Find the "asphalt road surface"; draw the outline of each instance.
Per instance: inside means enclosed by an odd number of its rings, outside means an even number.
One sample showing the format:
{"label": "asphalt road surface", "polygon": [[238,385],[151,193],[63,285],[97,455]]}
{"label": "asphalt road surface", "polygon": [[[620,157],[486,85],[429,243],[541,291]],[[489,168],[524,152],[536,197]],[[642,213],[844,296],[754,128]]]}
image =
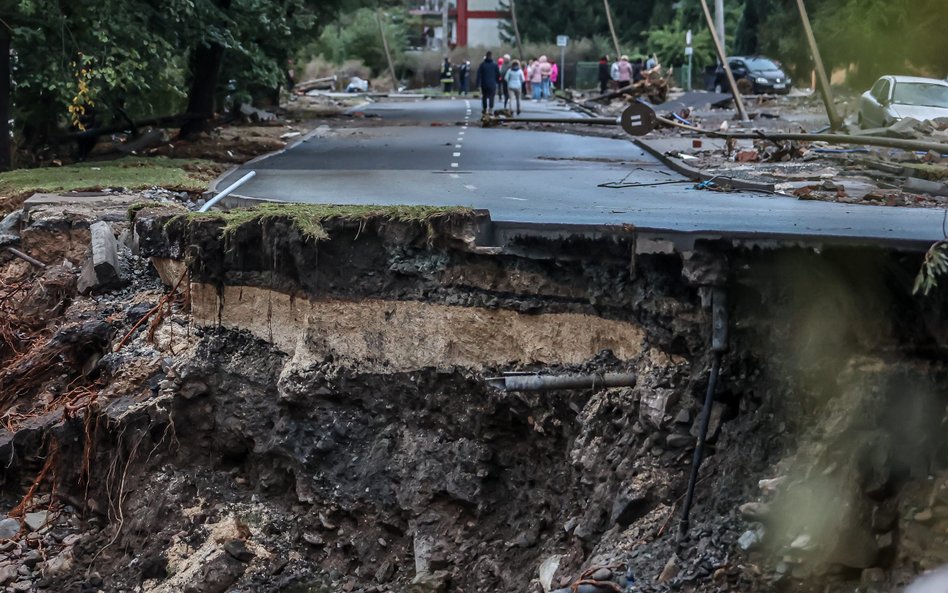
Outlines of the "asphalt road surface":
{"label": "asphalt road surface", "polygon": [[[632,225],[639,230],[677,235],[899,243],[918,247],[943,238],[942,210],[853,205],[801,200],[790,197],[750,192],[723,193],[694,189],[692,183],[666,168],[627,139],[614,139],[518,129],[480,127],[480,100],[460,98],[379,103],[358,109],[382,117],[382,127],[320,128],[286,151],[250,162],[218,182],[220,190],[253,169],[258,175],[235,193],[249,198],[314,203],[460,205],[489,210],[492,221],[523,225],[586,226]],[[556,104],[524,102],[524,116],[581,117]],[[602,187],[617,182],[636,186],[618,188]]]}

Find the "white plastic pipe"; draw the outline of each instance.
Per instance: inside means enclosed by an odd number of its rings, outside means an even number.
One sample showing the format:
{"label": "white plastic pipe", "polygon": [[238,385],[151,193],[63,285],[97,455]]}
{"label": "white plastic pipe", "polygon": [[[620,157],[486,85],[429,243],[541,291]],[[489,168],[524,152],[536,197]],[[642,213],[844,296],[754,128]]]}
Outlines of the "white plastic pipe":
{"label": "white plastic pipe", "polygon": [[256,175],[256,171],[250,171],[234,183],[229,186],[219,193],[205,204],[197,211],[201,212],[206,212],[208,210]]}

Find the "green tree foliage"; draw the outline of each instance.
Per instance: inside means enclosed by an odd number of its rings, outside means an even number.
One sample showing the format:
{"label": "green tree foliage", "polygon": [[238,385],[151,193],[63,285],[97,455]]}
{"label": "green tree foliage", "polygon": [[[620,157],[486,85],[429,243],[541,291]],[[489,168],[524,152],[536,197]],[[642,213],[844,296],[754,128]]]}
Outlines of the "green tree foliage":
{"label": "green tree foliage", "polygon": [[193,53],[196,48],[217,45],[223,49],[223,67],[216,92],[224,94],[231,79],[237,87],[230,89],[243,99],[268,95],[284,83],[288,58],[316,34],[317,17],[325,21],[345,0],[98,0],[0,0],[0,17],[11,30],[14,59],[13,115],[19,137],[29,144],[45,143],[58,130],[84,122],[93,126],[123,117],[119,110],[133,118],[174,113],[184,109],[194,72]]}
{"label": "green tree foliage", "polygon": [[[337,65],[347,60],[362,60],[376,75],[387,70],[387,63],[379,32],[376,10],[367,7],[340,14],[331,25],[324,28],[316,41],[305,48],[302,53],[303,59],[309,59],[320,55]],[[407,47],[409,35],[406,11],[399,9],[388,9],[383,11],[383,26],[388,44],[393,49]],[[405,65],[400,52],[394,52],[396,65]]]}
{"label": "green tree foliage", "polygon": [[[948,3],[944,0],[805,0],[823,56],[829,68],[848,68],[853,75],[849,82],[857,89],[863,88],[883,73],[917,73],[943,77],[948,71]],[[699,0],[627,0],[612,3],[614,21],[624,52],[631,54],[655,51],[664,63],[680,63],[683,57],[684,32],[691,28],[695,36],[695,57],[699,66],[715,59]],[[795,0],[725,0],[728,52],[736,55],[760,53],[776,58],[799,74],[810,71],[811,61]],[[579,2],[572,0],[517,0],[518,23],[525,42],[549,42],[558,34],[566,34],[575,39],[609,35],[602,0]]]}
{"label": "green tree foliage", "polygon": [[944,0],[824,0],[814,3],[810,10],[824,59],[833,67],[852,67],[854,76],[852,83],[863,86],[869,85],[880,75],[890,73],[928,73],[942,78],[948,72],[948,2]]}

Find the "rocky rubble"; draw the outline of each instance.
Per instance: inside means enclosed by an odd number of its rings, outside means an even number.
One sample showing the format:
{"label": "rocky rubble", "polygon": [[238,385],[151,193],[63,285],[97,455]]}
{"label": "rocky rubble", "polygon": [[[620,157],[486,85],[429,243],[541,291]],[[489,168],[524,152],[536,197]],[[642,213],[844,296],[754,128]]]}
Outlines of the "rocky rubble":
{"label": "rocky rubble", "polygon": [[[155,267],[120,242],[116,255],[131,284],[83,297],[75,286],[89,244],[59,246],[61,253],[84,253],[74,262],[40,271],[19,260],[2,261],[6,291],[21,285],[22,310],[34,311],[8,335],[29,337],[0,350],[5,366],[0,457],[8,459],[0,492],[8,517],[0,522],[0,578],[10,590],[222,593],[226,591],[564,591],[611,591],[633,584],[638,592],[886,591],[945,561],[946,444],[943,432],[945,370],[935,355],[944,345],[939,302],[906,298],[917,256],[853,249],[758,251],[724,249],[735,328],[711,415],[709,455],[700,473],[691,529],[679,535],[679,518],[707,381],[707,316],[696,280],[710,277],[676,254],[638,255],[632,273],[623,241],[546,245],[561,256],[486,254],[469,248],[466,221],[432,225],[383,221],[326,223],[330,242],[308,245],[279,217],[247,225],[222,238],[219,221],[174,219],[179,213],[144,209],[132,229],[112,216],[112,237],[124,234],[164,270],[173,257],[188,258],[190,281],[177,296],[166,291],[182,273],[167,274],[164,288]],[[498,308],[533,318],[548,310],[607,319],[640,327],[639,343],[600,352],[579,363],[545,363],[513,358],[503,366],[395,368],[380,347],[371,365],[360,365],[322,349],[320,327],[311,326],[290,349],[239,327],[194,321],[191,296],[201,284],[292,293],[296,302],[343,300],[356,307],[372,298],[473,311],[485,318]],[[635,387],[533,394],[496,392],[482,380],[498,372],[542,370],[546,372],[635,372]],[[256,313],[272,326],[298,324],[273,306]],[[467,327],[446,329],[457,344],[474,338]],[[397,330],[394,316],[373,335]],[[578,256],[596,247],[596,262]],[[710,261],[722,246],[706,246]]]}

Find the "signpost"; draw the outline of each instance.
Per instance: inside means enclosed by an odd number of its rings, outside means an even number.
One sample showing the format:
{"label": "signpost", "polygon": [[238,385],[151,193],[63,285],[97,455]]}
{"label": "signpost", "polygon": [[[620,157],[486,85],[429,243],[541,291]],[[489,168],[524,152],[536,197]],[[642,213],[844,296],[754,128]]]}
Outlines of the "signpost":
{"label": "signpost", "polygon": [[569,41],[569,37],[565,35],[558,35],[556,39],[556,44],[561,50],[561,56],[559,72],[561,86],[561,90],[565,90],[565,51]]}
{"label": "signpost", "polygon": [[691,29],[686,32],[686,43],[685,54],[688,59],[687,71],[686,90],[691,92],[692,88],[692,75],[693,77],[692,69],[693,51],[692,42],[693,38]]}

